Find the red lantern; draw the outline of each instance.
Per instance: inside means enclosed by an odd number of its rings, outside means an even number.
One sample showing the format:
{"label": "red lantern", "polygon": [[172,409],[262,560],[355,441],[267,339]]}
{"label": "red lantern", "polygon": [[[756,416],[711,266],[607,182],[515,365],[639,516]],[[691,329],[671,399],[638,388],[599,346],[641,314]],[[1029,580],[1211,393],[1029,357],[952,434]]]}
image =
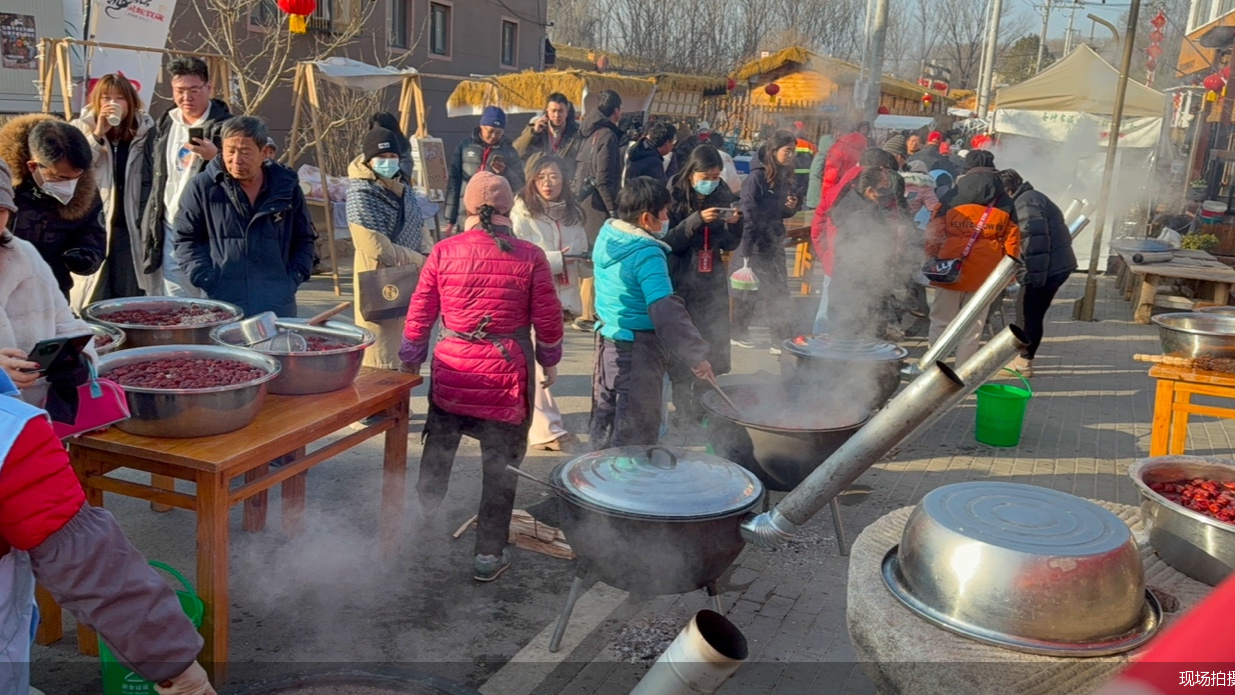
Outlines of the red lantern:
{"label": "red lantern", "polygon": [[1225,84],[1225,81],[1220,74],[1215,73],[1205,77],[1202,84],[1208,91],[1218,92],[1222,90]]}
{"label": "red lantern", "polygon": [[770,97],[775,97],[779,93],[780,89],[779,85],[775,83],[771,83],[766,85],[764,89],[765,93]]}
{"label": "red lantern", "polygon": [[923,95],[922,99],[923,103],[929,105],[933,100],[933,96],[928,93]]}
{"label": "red lantern", "polygon": [[1156,70],[1156,58],[1151,55],[1151,56],[1146,59],[1145,68],[1151,73]]}
{"label": "red lantern", "polygon": [[936,81],[932,83],[931,88],[939,92],[947,92],[948,88],[948,84],[944,82],[940,81]]}
{"label": "red lantern", "polygon": [[1163,11],[1159,11],[1157,15],[1150,21],[1151,26],[1152,26],[1156,29],[1162,29],[1166,25],[1167,21]]}
{"label": "red lantern", "polygon": [[609,69],[610,65],[610,59],[607,55],[603,54],[596,59],[596,65],[599,72],[604,72]]}
{"label": "red lantern", "polygon": [[1159,29],[1155,29],[1151,31],[1149,37],[1152,42],[1156,43],[1160,43],[1164,38],[1164,33]]}
{"label": "red lantern", "polygon": [[885,106],[880,105],[877,110],[877,115],[888,115],[891,113],[889,108]]}
{"label": "red lantern", "polygon": [[735,80],[731,78],[727,79],[726,87],[727,91],[732,91],[736,88],[736,84],[737,84]]}
{"label": "red lantern", "polygon": [[307,17],[313,14],[317,6],[316,0],[278,0],[277,4],[280,10],[289,15],[289,30],[293,33],[302,34],[307,32]]}

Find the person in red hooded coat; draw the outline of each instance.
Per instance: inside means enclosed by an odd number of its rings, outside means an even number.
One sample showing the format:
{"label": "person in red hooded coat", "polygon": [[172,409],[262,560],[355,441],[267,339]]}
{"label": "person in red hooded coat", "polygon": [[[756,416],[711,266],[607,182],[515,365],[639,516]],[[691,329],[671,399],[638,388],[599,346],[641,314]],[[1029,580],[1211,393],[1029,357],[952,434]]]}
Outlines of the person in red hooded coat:
{"label": "person in red hooded coat", "polygon": [[513,237],[508,216],[515,200],[508,182],[502,177],[482,170],[473,176],[464,194],[467,230],[436,245],[426,261],[410,303],[400,356],[405,370],[418,374],[427,356],[432,329],[440,316],[442,327],[433,357],[429,412],[426,420],[418,486],[422,516],[432,517],[445,497],[454,457],[463,434],[479,440],[482,452],[483,488],[476,540],[475,580],[494,581],[511,563],[507,542],[515,495],[515,477],[505,468],[520,465],[526,451],[533,407],[535,362],[544,369],[544,387],[552,385],[562,353],[563,326],[561,306],[548,260],[539,246]]}

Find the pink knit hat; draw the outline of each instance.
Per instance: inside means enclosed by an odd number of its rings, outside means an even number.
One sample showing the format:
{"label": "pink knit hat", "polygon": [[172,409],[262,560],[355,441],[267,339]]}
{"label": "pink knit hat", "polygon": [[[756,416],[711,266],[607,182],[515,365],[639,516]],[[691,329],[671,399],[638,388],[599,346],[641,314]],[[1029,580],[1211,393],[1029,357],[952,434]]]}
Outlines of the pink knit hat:
{"label": "pink knit hat", "polygon": [[463,201],[468,216],[465,222],[466,229],[480,228],[479,209],[485,205],[490,205],[496,210],[491,219],[495,225],[510,227],[511,223],[507,216],[513,206],[514,198],[509,182],[502,176],[486,171],[481,171],[473,175],[466,185]]}

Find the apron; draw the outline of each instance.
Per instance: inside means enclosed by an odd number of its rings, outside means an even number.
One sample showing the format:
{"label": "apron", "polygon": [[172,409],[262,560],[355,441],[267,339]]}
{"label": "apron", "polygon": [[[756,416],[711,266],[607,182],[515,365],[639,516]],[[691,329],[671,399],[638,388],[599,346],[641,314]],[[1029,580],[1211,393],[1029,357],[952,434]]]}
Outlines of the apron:
{"label": "apron", "polygon": [[[31,647],[36,619],[34,592],[35,582],[28,553],[12,549],[0,559],[0,693],[27,693],[29,689],[29,670]],[[6,374],[0,373],[0,401],[0,468],[16,440],[27,423],[38,417],[46,417],[45,412],[16,398],[17,391]]]}
{"label": "apron", "polygon": [[[525,430],[530,428],[532,416],[535,406],[536,378],[536,363],[530,325],[522,327],[510,334],[487,333],[486,328],[491,320],[490,316],[485,316],[471,333],[463,333],[441,326],[438,339],[450,337],[472,342],[483,342],[493,344],[503,355],[507,361],[514,361],[502,342],[503,338],[514,340],[524,356],[527,370],[527,387],[525,391],[527,414],[523,422],[516,426]],[[426,424],[424,430],[426,435],[433,429],[437,408],[431,408],[426,415]],[[432,380],[430,386],[430,405],[434,403],[432,391]]]}

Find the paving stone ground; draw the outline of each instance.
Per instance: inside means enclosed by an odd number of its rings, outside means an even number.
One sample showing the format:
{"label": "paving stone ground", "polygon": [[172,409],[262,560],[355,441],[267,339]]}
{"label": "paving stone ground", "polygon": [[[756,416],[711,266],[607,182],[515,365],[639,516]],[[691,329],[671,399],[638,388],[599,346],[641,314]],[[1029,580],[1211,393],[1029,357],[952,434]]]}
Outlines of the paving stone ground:
{"label": "paving stone ground", "polygon": [[[1100,278],[1096,322],[1072,322],[1072,302],[1084,292],[1084,275],[1077,275],[1064,287],[1048,315],[1047,338],[1035,361],[1032,384],[1035,394],[1028,408],[1020,445],[1002,450],[974,440],[974,397],[943,418],[934,429],[871,468],[841,499],[846,533],[851,540],[866,526],[890,511],[916,503],[929,491],[943,484],[990,479],[1041,485],[1084,497],[1137,505],[1137,495],[1125,472],[1134,459],[1148,455],[1154,383],[1146,374],[1148,365],[1132,361],[1135,353],[1161,353],[1155,327],[1133,324],[1129,305],[1114,293],[1111,278]],[[839,556],[829,515],[821,512],[786,547],[773,552],[748,547],[722,581],[722,600],[728,616],[750,641],[751,657],[721,690],[724,695],[823,693],[867,695],[877,692],[855,659],[846,627],[846,583],[849,559]],[[578,663],[564,665],[535,695],[598,695],[614,691],[592,679],[597,668],[623,674],[623,682],[637,680],[647,664],[612,664],[624,639],[623,626],[613,626],[609,643],[596,650],[595,663],[577,670]],[[1231,455],[1235,423],[1211,418],[1192,418],[1186,451],[1200,455]],[[655,616],[672,616],[683,626],[695,612],[711,606],[703,592],[687,595],[659,597],[647,602],[624,625],[636,625]],[[904,344],[920,354],[926,345],[909,341]],[[734,371],[749,371],[741,360]],[[772,493],[774,503],[784,493]]]}

